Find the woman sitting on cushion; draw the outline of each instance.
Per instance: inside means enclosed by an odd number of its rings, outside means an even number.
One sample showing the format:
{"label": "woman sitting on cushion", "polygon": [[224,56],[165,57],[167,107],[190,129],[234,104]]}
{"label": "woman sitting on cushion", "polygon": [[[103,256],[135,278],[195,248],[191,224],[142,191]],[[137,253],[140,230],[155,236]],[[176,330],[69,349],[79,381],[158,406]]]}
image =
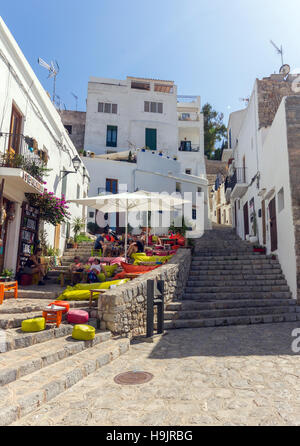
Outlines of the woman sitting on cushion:
{"label": "woman sitting on cushion", "polygon": [[88,276],[87,276],[89,284],[90,283],[95,283],[99,282],[98,274],[103,273],[105,276],[105,280],[107,280],[107,273],[104,267],[100,264],[100,260],[96,258],[93,262],[89,270],[88,271]]}
{"label": "woman sitting on cushion", "polygon": [[22,271],[23,274],[30,274],[28,275],[38,274],[39,278],[38,286],[39,285],[45,285],[45,284],[42,279],[45,278],[46,274],[46,266],[41,264],[40,263],[40,257],[42,253],[42,249],[38,248],[39,249],[36,249],[35,253],[30,255],[30,256],[27,260]]}

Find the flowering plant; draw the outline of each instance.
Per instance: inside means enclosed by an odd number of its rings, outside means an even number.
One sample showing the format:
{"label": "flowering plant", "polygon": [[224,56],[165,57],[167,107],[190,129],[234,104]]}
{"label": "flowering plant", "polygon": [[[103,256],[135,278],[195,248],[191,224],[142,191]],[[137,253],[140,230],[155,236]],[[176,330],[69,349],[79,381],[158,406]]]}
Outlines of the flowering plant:
{"label": "flowering plant", "polygon": [[40,214],[40,218],[44,221],[50,223],[55,226],[60,224],[64,222],[71,217],[68,208],[64,195],[62,195],[62,198],[55,197],[54,192],[49,192],[45,188],[43,194],[26,194],[26,197],[30,205],[39,209]]}

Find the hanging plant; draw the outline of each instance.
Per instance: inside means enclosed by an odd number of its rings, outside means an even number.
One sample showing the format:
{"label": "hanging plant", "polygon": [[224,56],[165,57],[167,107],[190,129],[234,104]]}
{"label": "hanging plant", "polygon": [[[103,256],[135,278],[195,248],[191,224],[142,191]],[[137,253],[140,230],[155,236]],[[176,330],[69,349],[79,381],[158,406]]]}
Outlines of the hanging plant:
{"label": "hanging plant", "polygon": [[61,198],[55,197],[53,192],[48,192],[46,188],[42,194],[25,194],[28,201],[30,205],[39,209],[40,214],[40,218],[45,222],[50,223],[55,226],[60,224],[64,222],[70,218],[70,214],[64,196]]}

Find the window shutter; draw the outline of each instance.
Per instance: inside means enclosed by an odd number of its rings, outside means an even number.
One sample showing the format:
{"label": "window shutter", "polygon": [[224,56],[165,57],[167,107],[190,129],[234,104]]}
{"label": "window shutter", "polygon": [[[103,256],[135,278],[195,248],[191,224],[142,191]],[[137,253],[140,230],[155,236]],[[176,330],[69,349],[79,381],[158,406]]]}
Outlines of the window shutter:
{"label": "window shutter", "polygon": [[104,110],[104,104],[100,102],[99,104],[98,102],[98,112],[103,112]]}
{"label": "window shutter", "polygon": [[156,112],[156,108],[157,104],[155,102],[151,102],[151,112],[155,113]]}
{"label": "window shutter", "polygon": [[149,112],[150,110],[150,103],[147,101],[145,101],[144,104],[144,110],[145,112]]}
{"label": "window shutter", "polygon": [[158,113],[163,113],[163,103],[158,103]]}
{"label": "window shutter", "polygon": [[111,113],[111,104],[105,103],[104,106],[105,104],[104,111],[106,113]]}
{"label": "window shutter", "polygon": [[113,114],[117,114],[117,104],[112,104],[112,112]]}

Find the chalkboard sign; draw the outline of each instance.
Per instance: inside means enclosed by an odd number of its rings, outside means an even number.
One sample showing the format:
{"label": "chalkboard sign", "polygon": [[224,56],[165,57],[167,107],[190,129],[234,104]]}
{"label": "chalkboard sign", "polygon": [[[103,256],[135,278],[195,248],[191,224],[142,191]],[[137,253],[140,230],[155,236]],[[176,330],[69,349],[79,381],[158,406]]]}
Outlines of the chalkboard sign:
{"label": "chalkboard sign", "polygon": [[18,267],[23,268],[30,255],[33,254],[37,246],[38,239],[39,221],[39,209],[31,206],[28,203],[24,202],[22,206],[22,213],[20,229],[19,245],[18,256]]}

